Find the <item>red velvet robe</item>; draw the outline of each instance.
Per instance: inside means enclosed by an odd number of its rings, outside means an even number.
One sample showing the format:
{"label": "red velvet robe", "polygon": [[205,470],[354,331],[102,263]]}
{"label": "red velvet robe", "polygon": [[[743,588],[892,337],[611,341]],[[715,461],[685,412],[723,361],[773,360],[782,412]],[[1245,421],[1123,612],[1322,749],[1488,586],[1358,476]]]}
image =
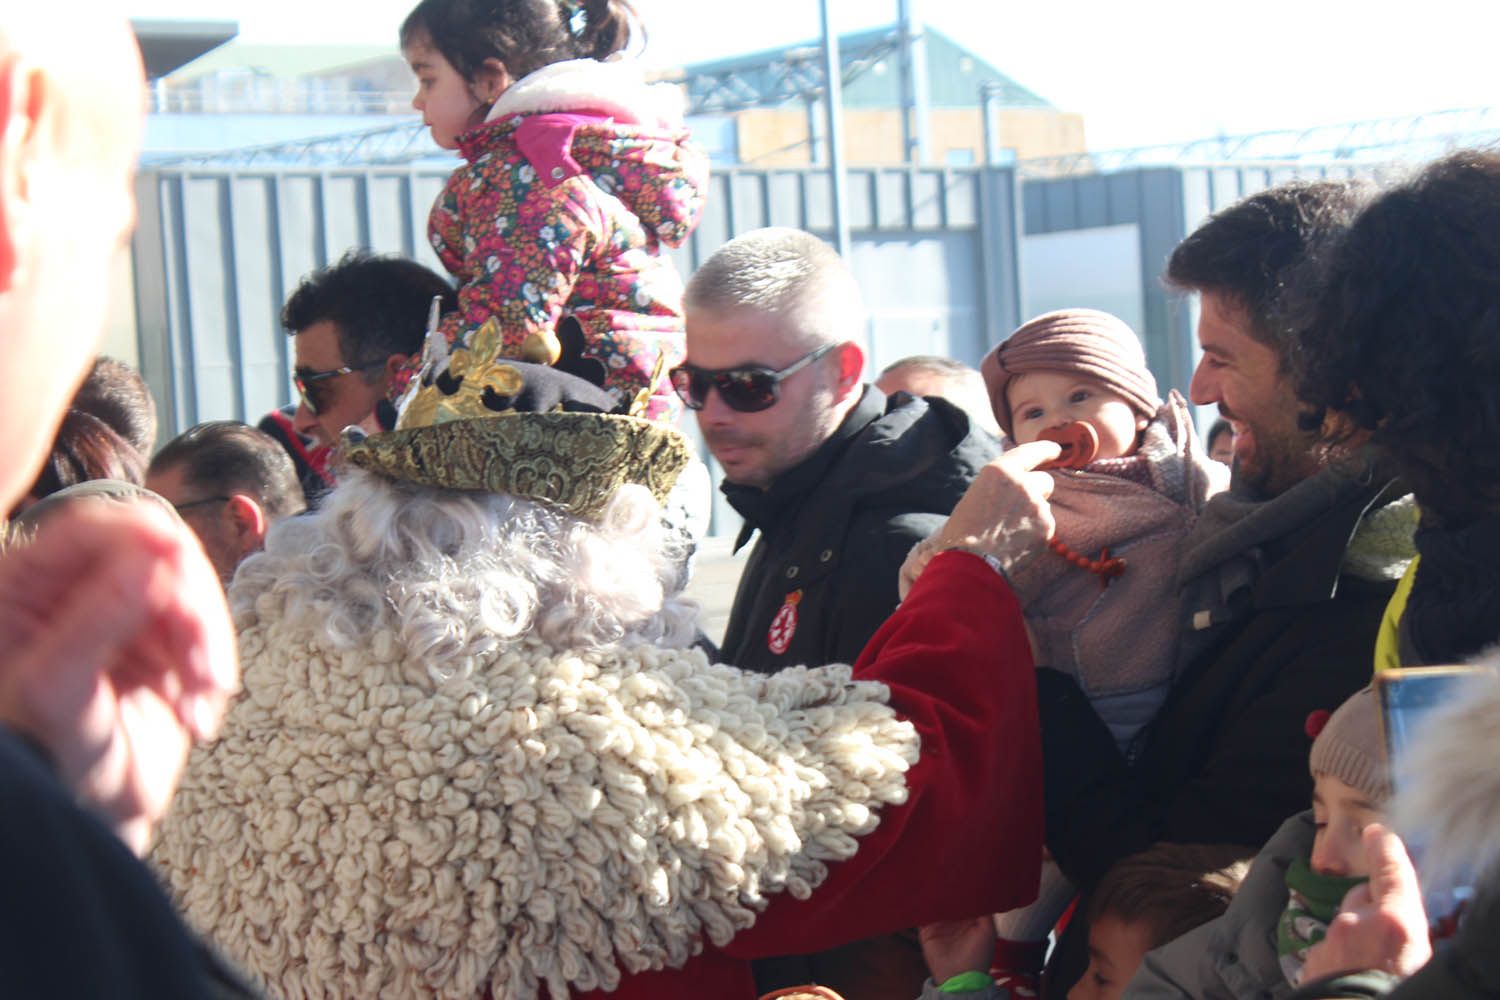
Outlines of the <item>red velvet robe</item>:
{"label": "red velvet robe", "polygon": [[618,991],[575,994],[578,1000],[749,1000],[756,996],[748,961],[756,957],[806,953],[932,921],[1009,910],[1035,899],[1043,841],[1042,768],[1033,664],[1018,602],[1005,581],[975,555],[952,551],[935,557],[903,604],[869,642],[855,667],[855,677],[882,681],[891,689],[890,703],[921,735],[921,758],[906,776],[910,795],[905,805],[883,808],[878,828],[861,839],[855,857],[831,865],[828,879],[805,901],[778,895],[752,927],[738,934],[723,950],[709,946],[681,969],[624,976]]}

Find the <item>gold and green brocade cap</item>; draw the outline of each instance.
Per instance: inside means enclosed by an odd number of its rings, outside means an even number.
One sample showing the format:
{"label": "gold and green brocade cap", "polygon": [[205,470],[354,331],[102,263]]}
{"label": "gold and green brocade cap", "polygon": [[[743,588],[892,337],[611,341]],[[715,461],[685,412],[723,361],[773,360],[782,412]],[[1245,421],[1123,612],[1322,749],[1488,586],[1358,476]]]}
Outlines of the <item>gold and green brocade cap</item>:
{"label": "gold and green brocade cap", "polygon": [[456,346],[445,358],[428,358],[399,405],[395,430],[363,437],[351,429],[345,432],[344,453],[350,463],[385,477],[446,489],[499,492],[545,503],[581,519],[596,520],[618,488],[629,482],[644,486],[663,503],[691,455],[687,439],[674,427],[617,410],[615,398],[594,383],[547,365],[498,358],[489,349],[496,334],[482,327],[468,346]]}

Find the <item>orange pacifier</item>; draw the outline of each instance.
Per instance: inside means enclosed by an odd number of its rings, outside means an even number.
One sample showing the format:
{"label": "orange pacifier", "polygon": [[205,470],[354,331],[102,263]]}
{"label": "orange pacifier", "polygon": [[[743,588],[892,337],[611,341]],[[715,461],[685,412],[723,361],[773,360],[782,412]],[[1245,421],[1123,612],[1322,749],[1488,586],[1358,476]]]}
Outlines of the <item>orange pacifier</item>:
{"label": "orange pacifier", "polygon": [[1064,469],[1082,469],[1094,460],[1098,452],[1099,444],[1098,435],[1092,425],[1083,421],[1076,421],[1061,426],[1045,429],[1038,434],[1038,439],[1058,443],[1062,451],[1058,458],[1037,466],[1037,470]]}
{"label": "orange pacifier", "polygon": [[[1058,458],[1038,466],[1037,470],[1066,469],[1082,469],[1094,460],[1099,450],[1098,435],[1092,425],[1081,420],[1044,430],[1038,434],[1038,440],[1048,440],[1059,444],[1061,452]],[[1055,537],[1048,541],[1048,547],[1076,567],[1097,575],[1102,586],[1107,586],[1111,580],[1123,574],[1126,567],[1125,560],[1111,555],[1107,547],[1102,550],[1097,558],[1089,558],[1073,550],[1059,539]]]}

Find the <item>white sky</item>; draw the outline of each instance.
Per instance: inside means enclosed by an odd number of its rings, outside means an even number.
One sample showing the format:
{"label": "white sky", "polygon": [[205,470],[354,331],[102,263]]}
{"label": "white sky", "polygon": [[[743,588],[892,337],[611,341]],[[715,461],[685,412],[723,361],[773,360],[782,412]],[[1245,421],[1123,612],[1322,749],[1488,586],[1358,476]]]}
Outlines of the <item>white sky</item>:
{"label": "white sky", "polygon": [[[1023,5],[996,0],[914,0],[922,17],[1061,109],[1083,113],[1090,147],[1104,149],[1273,129],[1297,128],[1458,108],[1500,107],[1500,0],[1423,0],[1407,3],[1336,0],[1028,0]],[[813,39],[819,31],[816,0],[637,0],[651,38],[643,58],[663,67]],[[363,0],[356,4],[311,0],[126,0],[130,16],[237,19],[245,42],[395,42],[396,31],[412,0]],[[830,0],[835,30],[849,31],[894,21],[896,0]]]}

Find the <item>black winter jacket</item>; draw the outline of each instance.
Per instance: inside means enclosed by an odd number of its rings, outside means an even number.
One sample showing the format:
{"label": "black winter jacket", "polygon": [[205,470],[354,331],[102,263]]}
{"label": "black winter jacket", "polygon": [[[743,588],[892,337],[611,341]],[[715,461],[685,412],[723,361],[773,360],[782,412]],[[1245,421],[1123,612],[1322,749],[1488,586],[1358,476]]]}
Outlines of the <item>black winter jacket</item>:
{"label": "black winter jacket", "polygon": [[52,775],[38,753],[11,732],[0,727],[0,850],[9,863],[0,898],[0,993],[9,998],[89,997],[122,1000],[221,1000],[259,996],[244,980],[198,941],[185,926],[149,870],[98,819],[82,810]]}
{"label": "black winter jacket", "polygon": [[1414,540],[1421,558],[1400,625],[1400,655],[1404,667],[1464,662],[1495,642],[1500,629],[1500,517],[1489,516],[1457,528],[1431,524],[1419,529]]}
{"label": "black winter jacket", "polygon": [[[1163,708],[1148,729],[1134,766],[1125,761],[1071,679],[1051,670],[1037,672],[1044,752],[1048,847],[1064,872],[1087,894],[1114,863],[1157,842],[1263,844],[1285,818],[1307,808],[1312,793],[1305,722],[1312,710],[1332,710],[1371,679],[1375,636],[1395,582],[1372,582],[1341,573],[1343,554],[1365,512],[1400,495],[1400,489],[1349,482],[1329,507],[1294,531],[1259,548],[1260,571],[1248,594],[1248,612],[1181,671]],[[1085,964],[1086,920],[1074,920],[1053,959],[1047,997],[1062,996]]]}
{"label": "black winter jacket", "polygon": [[800,464],[780,475],[768,490],[725,482],[720,488],[745,521],[735,549],[759,531],[734,599],[721,652],[722,662],[766,674],[795,664],[853,663],[869,639],[897,605],[897,571],[913,545],[939,527],[982,466],[999,455],[999,440],[971,424],[964,412],[941,398],[916,399],[902,392],[889,397],[869,386],[830,439]]}

